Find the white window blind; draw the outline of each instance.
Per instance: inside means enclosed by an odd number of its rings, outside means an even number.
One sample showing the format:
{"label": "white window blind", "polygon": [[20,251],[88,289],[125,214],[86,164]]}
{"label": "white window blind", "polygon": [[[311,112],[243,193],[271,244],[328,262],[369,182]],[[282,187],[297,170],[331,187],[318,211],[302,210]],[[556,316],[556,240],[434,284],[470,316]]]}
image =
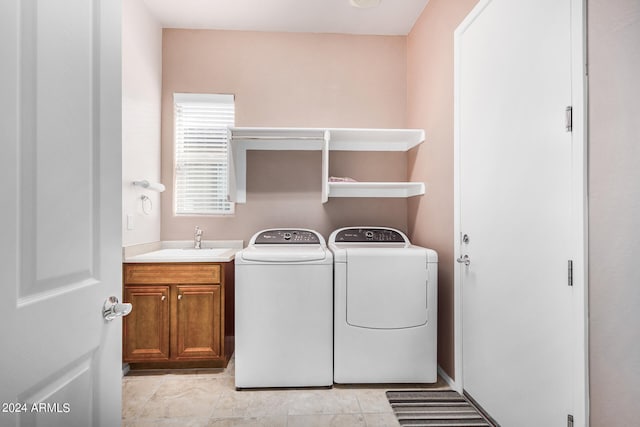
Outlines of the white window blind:
{"label": "white window blind", "polygon": [[175,182],[174,197],[176,214],[201,215],[233,214],[234,204],[227,200],[228,176],[228,147],[227,126],[234,126],[234,95],[208,94],[183,94],[175,93],[174,98],[175,155]]}

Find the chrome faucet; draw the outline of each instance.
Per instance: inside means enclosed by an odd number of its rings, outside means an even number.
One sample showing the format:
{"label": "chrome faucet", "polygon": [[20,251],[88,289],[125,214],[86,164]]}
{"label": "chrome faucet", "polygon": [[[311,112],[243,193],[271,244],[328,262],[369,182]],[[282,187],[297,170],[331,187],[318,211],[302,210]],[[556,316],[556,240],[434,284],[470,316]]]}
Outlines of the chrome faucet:
{"label": "chrome faucet", "polygon": [[203,232],[203,230],[198,226],[195,227],[194,244],[194,248],[197,249],[201,249],[201,243]]}

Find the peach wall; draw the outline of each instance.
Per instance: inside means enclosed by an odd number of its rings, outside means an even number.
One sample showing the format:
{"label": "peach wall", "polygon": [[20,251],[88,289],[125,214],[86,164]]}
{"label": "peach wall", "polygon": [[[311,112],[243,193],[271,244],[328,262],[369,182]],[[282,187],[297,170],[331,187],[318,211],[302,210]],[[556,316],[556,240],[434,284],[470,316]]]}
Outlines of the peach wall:
{"label": "peach wall", "polygon": [[[140,189],[131,185],[134,180],[145,179],[156,182],[160,180],[160,117],[162,50],[162,29],[148,11],[142,0],[128,0],[123,2],[122,21],[122,134],[122,175],[123,179],[122,194],[123,201],[122,238],[123,246],[159,241],[160,237],[161,214],[159,193]],[[144,194],[150,198],[153,208],[148,215],[143,212],[140,197]],[[127,215],[132,215],[134,223],[134,230],[127,230]]]}
{"label": "peach wall", "polygon": [[426,195],[410,199],[408,205],[408,225],[413,243],[435,249],[439,255],[438,363],[450,377],[455,378],[454,358],[453,235],[453,107],[454,45],[453,34],[455,29],[476,4],[478,0],[430,0],[408,36],[407,51],[407,126],[413,128],[424,128],[426,132],[426,142],[410,152],[408,171],[410,181],[425,181],[428,187]]}
{"label": "peach wall", "polygon": [[[406,104],[406,38],[393,36],[354,36],[350,35],[165,29],[163,33],[162,155],[162,181],[168,188],[162,196],[162,239],[190,239],[195,225],[202,226],[206,239],[248,239],[261,228],[289,226],[314,228],[327,236],[334,228],[350,225],[376,224],[407,229],[407,202],[403,199],[332,199],[324,206],[320,201],[321,179],[319,152],[279,152],[255,151],[248,154],[247,203],[237,205],[235,215],[230,217],[175,217],[172,206],[173,160],[173,137],[172,96],[173,92],[230,93],[236,96],[236,126],[328,127],[367,127],[400,128],[405,126]],[[405,181],[407,174],[407,153],[342,153],[331,153],[330,174],[364,180]]]}
{"label": "peach wall", "polygon": [[640,271],[637,258],[640,253],[640,176],[638,165],[640,154],[638,119],[640,115],[640,86],[637,81],[640,70],[640,2],[636,0],[588,0],[589,114],[589,301],[590,421],[592,426],[627,426],[638,425],[640,417],[640,313]]}

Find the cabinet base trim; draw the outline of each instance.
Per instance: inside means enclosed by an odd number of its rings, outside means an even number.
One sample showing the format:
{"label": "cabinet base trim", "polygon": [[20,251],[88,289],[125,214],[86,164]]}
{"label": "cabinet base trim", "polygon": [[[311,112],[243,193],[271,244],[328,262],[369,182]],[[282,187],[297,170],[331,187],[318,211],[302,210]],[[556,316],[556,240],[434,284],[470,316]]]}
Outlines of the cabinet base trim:
{"label": "cabinet base trim", "polygon": [[130,371],[145,370],[156,370],[179,369],[213,368],[218,368],[222,369],[226,368],[228,364],[228,360],[219,359],[221,360],[216,360],[180,362],[162,362],[152,363],[148,362],[140,363],[129,363]]}

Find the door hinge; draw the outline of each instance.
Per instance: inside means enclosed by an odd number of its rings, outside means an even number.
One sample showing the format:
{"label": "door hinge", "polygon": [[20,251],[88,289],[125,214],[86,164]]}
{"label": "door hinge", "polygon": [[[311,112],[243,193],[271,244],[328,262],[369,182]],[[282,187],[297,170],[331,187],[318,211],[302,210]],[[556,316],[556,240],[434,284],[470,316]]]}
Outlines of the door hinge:
{"label": "door hinge", "polygon": [[565,112],[565,125],[567,133],[572,131],[572,106],[567,106]]}
{"label": "door hinge", "polygon": [[568,286],[573,286],[573,262],[574,261],[570,260],[568,262]]}
{"label": "door hinge", "polygon": [[567,427],[573,427],[573,417],[572,415],[568,415],[567,418]]}

